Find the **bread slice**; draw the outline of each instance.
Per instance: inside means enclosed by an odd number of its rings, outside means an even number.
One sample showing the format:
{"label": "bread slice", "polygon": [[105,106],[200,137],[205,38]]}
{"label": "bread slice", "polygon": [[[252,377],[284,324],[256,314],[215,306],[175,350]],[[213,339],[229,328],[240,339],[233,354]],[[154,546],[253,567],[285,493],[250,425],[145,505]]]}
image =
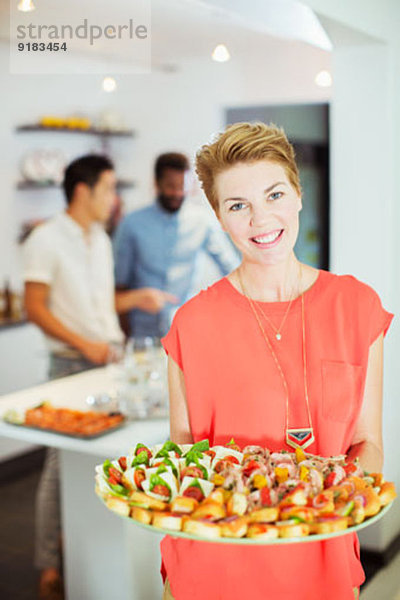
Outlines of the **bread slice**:
{"label": "bread slice", "polygon": [[300,506],[285,506],[280,509],[280,520],[286,520],[295,517],[299,518],[306,522],[311,522],[315,521],[318,515],[318,510],[312,507]]}
{"label": "bread slice", "polygon": [[106,500],[106,505],[109,509],[118,514],[122,516],[128,517],[130,513],[130,508],[127,500],[121,498],[109,496]]}
{"label": "bread slice", "polygon": [[279,507],[264,507],[264,508],[253,510],[249,515],[249,520],[252,522],[259,522],[268,523],[273,522],[277,520],[279,516]]}
{"label": "bread slice", "polygon": [[197,520],[188,518],[184,520],[183,527],[183,531],[187,533],[195,535],[212,539],[221,537],[221,530],[218,524],[203,520]]}
{"label": "bread slice", "polygon": [[364,497],[365,503],[364,502],[365,517],[370,517],[375,515],[380,512],[381,508],[381,502],[379,497],[372,487],[368,487],[360,491],[356,494]]}
{"label": "bread slice", "polygon": [[238,538],[245,537],[247,532],[248,526],[248,518],[241,516],[232,516],[217,522],[221,529],[221,535],[224,537],[229,537]]}
{"label": "bread slice", "polygon": [[385,482],[381,484],[380,489],[378,496],[381,506],[385,506],[395,499],[397,495],[396,492],[394,483],[390,482]]}
{"label": "bread slice", "polygon": [[204,519],[217,520],[222,519],[226,517],[226,511],[225,507],[217,502],[213,501],[207,499],[200,504],[193,512],[191,516],[194,519]]}
{"label": "bread slice", "polygon": [[167,503],[149,496],[143,492],[137,491],[133,491],[129,498],[129,504],[137,506],[144,508],[158,510],[165,510],[168,505]]}
{"label": "bread slice", "polygon": [[246,494],[239,492],[233,492],[229,498],[227,502],[227,511],[228,515],[236,515],[241,516],[246,513],[248,503]]}
{"label": "bread slice", "polygon": [[335,517],[324,517],[319,519],[315,522],[310,525],[311,533],[320,534],[327,534],[336,532],[341,531],[347,529],[349,520],[348,517]]}
{"label": "bread slice", "polygon": [[130,514],[131,518],[144,524],[150,524],[152,519],[152,513],[151,511],[144,508],[142,508],[138,506],[132,506],[131,509]]}
{"label": "bread slice", "polygon": [[309,535],[310,531],[310,525],[306,523],[292,523],[289,521],[281,521],[276,523],[277,529],[278,527],[279,537],[283,538],[302,537]]}
{"label": "bread slice", "polygon": [[278,538],[279,534],[278,529],[275,525],[271,525],[266,523],[261,523],[255,522],[248,525],[247,537],[250,538],[261,539],[265,539]]}
{"label": "bread slice", "polygon": [[152,525],[155,527],[177,531],[180,531],[182,528],[182,516],[174,514],[170,512],[158,512],[154,511],[152,518]]}
{"label": "bread slice", "polygon": [[189,497],[180,496],[176,496],[172,501],[170,505],[171,512],[185,514],[189,514],[193,512],[197,508],[198,504],[197,500],[193,498]]}

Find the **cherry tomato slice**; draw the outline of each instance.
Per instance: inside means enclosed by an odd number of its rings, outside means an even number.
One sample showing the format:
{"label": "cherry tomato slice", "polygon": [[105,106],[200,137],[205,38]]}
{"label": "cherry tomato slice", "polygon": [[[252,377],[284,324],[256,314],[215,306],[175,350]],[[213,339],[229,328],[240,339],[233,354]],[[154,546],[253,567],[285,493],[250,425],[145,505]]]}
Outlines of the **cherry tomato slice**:
{"label": "cherry tomato slice", "polygon": [[169,498],[170,494],[170,492],[167,486],[160,484],[156,484],[151,491],[155,494]]}
{"label": "cherry tomato slice", "polygon": [[243,474],[248,477],[253,471],[260,468],[260,463],[254,460],[250,460],[245,466],[243,469]]}
{"label": "cherry tomato slice", "polygon": [[142,490],[142,483],[144,479],[145,481],[145,471],[141,469],[136,469],[134,473],[134,482],[138,489]]}
{"label": "cherry tomato slice", "polygon": [[111,476],[119,483],[121,483],[122,479],[122,475],[120,471],[115,468],[111,466],[109,469],[109,476]]}
{"label": "cherry tomato slice", "polygon": [[328,488],[335,484],[334,483],[336,478],[336,473],[332,471],[326,477],[324,481],[324,487],[327,488]]}
{"label": "cherry tomato slice", "polygon": [[189,487],[183,492],[183,496],[193,498],[199,502],[200,502],[204,499],[204,495],[202,491],[199,487],[193,485]]}
{"label": "cherry tomato slice", "polygon": [[123,456],[119,458],[118,461],[119,464],[123,470],[124,471],[126,470],[127,466],[127,461],[126,457]]}
{"label": "cherry tomato slice", "polygon": [[270,491],[268,487],[265,487],[260,490],[260,498],[262,506],[270,506],[271,504],[271,498]]}
{"label": "cherry tomato slice", "polygon": [[137,456],[139,454],[144,451],[146,452],[150,460],[151,457],[152,459],[152,452],[146,447],[139,447],[136,451],[135,455]]}

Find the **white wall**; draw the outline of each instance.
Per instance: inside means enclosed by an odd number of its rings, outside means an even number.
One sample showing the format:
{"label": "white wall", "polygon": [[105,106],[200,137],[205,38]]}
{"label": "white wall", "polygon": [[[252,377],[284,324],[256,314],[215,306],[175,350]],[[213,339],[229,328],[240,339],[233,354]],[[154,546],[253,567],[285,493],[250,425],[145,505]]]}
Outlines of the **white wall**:
{"label": "white wall", "polygon": [[326,101],[330,93],[314,84],[314,76],[321,69],[330,66],[330,54],[300,43],[279,42],[273,56],[256,56],[251,63],[237,58],[226,64],[217,64],[207,58],[203,61],[184,63],[181,70],[176,73],[155,72],[150,75],[127,75],[118,77],[118,92],[106,95],[101,89],[101,77],[81,75],[61,76],[21,76],[8,74],[8,49],[6,43],[0,43],[0,55],[1,89],[7,90],[7,95],[3,95],[0,116],[0,140],[3,158],[0,168],[0,179],[2,183],[2,199],[0,211],[0,281],[8,274],[18,283],[18,262],[15,239],[21,220],[35,214],[48,213],[54,205],[57,211],[62,204],[61,194],[56,191],[36,192],[15,191],[14,183],[18,178],[18,166],[21,156],[30,149],[43,146],[62,148],[69,158],[95,148],[95,140],[91,137],[47,133],[39,134],[15,134],[14,127],[19,124],[33,122],[43,113],[68,114],[75,111],[83,112],[94,118],[105,108],[112,108],[122,114],[128,125],[138,132],[136,139],[118,139],[113,141],[112,146],[120,175],[136,179],[139,187],[131,192],[123,192],[129,207],[149,202],[152,194],[152,166],[155,157],[159,152],[174,148],[187,152],[191,157],[199,145],[223,125],[223,110],[225,106],[279,102]]}
{"label": "white wall", "polygon": [[[398,24],[400,20],[400,5],[390,0],[379,2],[360,0],[329,2],[325,0],[308,0],[307,4],[318,12],[334,43],[332,71],[334,79],[331,107],[331,174],[332,178],[331,249],[332,269],[338,272],[350,272],[368,282],[379,292],[385,307],[396,314],[385,343],[384,414],[383,428],[385,457],[384,471],[387,479],[395,481],[400,489],[400,471],[398,437],[398,425],[400,421],[400,385],[398,381],[398,357],[400,353],[400,238],[399,234],[400,218],[399,196],[400,182],[398,175],[400,160],[400,45],[398,37]],[[400,532],[400,510],[394,508],[380,524],[364,531],[360,537],[364,546],[379,550],[385,548]]]}
{"label": "white wall", "polygon": [[[192,158],[196,149],[224,124],[224,107],[245,104],[260,104],[272,102],[296,102],[327,101],[330,92],[317,87],[314,82],[315,75],[320,69],[329,67],[331,55],[304,44],[276,40],[272,46],[271,55],[251,54],[251,43],[246,58],[236,58],[226,64],[216,64],[207,57],[202,61],[182,62],[180,70],[175,73],[154,72],[149,75],[133,75],[117,76],[118,90],[113,94],[105,94],[101,88],[102,77],[93,75],[46,76],[42,75],[10,75],[8,64],[8,45],[0,41],[0,86],[8,93],[2,96],[2,109],[0,113],[0,130],[2,199],[0,205],[0,286],[5,277],[9,277],[13,288],[21,288],[19,254],[16,239],[22,221],[36,217],[47,216],[63,208],[62,191],[54,190],[29,192],[15,190],[15,183],[20,177],[18,170],[21,158],[27,152],[36,148],[60,148],[69,159],[89,151],[99,149],[98,139],[89,136],[46,132],[38,134],[15,133],[16,125],[34,122],[43,114],[69,115],[76,112],[85,114],[95,120],[104,109],[120,112],[127,125],[138,132],[134,139],[116,138],[110,144],[120,177],[137,180],[137,188],[123,192],[123,199],[129,209],[152,201],[152,171],[154,159],[160,152],[175,149],[186,152]],[[27,381],[26,367],[19,361],[8,363],[3,360],[0,364],[0,393],[19,388],[21,383],[35,385],[42,377],[43,363]],[[25,345],[36,356],[36,338],[29,330],[24,333]],[[12,343],[10,331],[0,331],[3,344]],[[112,73],[112,65],[104,64],[104,74]]]}
{"label": "white wall", "polygon": [[[100,76],[75,75],[65,76],[21,76],[8,74],[8,45],[0,41],[0,87],[8,93],[2,95],[2,109],[0,113],[0,144],[2,159],[0,166],[0,180],[2,184],[2,198],[0,204],[0,287],[5,277],[9,277],[13,288],[21,288],[20,268],[18,248],[15,242],[22,220],[53,214],[64,206],[61,191],[53,190],[25,192],[15,190],[15,182],[20,178],[18,170],[21,158],[28,151],[41,147],[62,149],[69,159],[89,151],[99,149],[98,141],[90,136],[46,133],[34,134],[16,134],[14,130],[17,125],[36,121],[42,114],[68,115],[75,112],[83,113],[95,120],[104,109],[120,112],[128,126],[138,131],[134,139],[117,138],[112,141],[111,150],[121,177],[137,180],[138,186],[132,191],[123,192],[123,197],[129,209],[152,201],[152,165],[158,153],[172,149],[183,151],[192,157],[197,147],[224,124],[224,106],[259,104],[271,102],[297,102],[326,101],[330,93],[314,85],[315,73],[331,64],[329,54],[299,43],[286,43],[276,40],[273,56],[256,55],[251,62],[237,59],[223,65],[207,60],[183,64],[181,70],[176,73],[155,72],[150,75],[133,75],[117,76],[118,91],[112,95],[102,92]],[[47,362],[38,330],[30,325],[19,329],[0,331],[0,394],[37,384],[44,379]],[[0,456],[4,458],[24,449],[11,447],[6,443],[0,446]],[[112,65],[104,65],[104,74],[112,73]],[[215,274],[208,265],[210,278]]]}

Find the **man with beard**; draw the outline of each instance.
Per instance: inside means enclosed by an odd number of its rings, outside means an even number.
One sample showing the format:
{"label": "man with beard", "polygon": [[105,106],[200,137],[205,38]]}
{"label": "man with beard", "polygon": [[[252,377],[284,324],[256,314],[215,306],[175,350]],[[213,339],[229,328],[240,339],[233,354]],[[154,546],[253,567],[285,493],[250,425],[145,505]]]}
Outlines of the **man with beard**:
{"label": "man with beard", "polygon": [[152,313],[136,309],[129,312],[129,326],[131,335],[161,337],[167,333],[175,310],[196,292],[194,288],[199,269],[199,259],[203,252],[210,256],[224,276],[238,265],[238,257],[215,219],[202,207],[185,202],[190,165],[187,157],[179,153],[168,153],[158,156],[155,165],[155,173],[156,201],[151,205],[128,214],[118,228],[115,240],[116,289],[123,290],[152,287],[171,295],[163,297]]}

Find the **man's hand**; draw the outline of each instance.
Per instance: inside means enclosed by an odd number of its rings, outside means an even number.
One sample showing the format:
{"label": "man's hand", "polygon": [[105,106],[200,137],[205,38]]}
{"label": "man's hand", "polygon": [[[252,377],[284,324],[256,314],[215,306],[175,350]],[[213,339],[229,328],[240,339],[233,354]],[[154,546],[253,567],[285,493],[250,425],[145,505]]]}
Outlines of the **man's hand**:
{"label": "man's hand", "polygon": [[113,360],[113,354],[114,348],[110,345],[104,342],[95,342],[82,337],[82,336],[66,327],[59,319],[55,317],[48,307],[48,300],[50,293],[50,288],[47,284],[36,282],[26,282],[25,287],[25,305],[28,319],[35,323],[40,327],[49,335],[80,351],[85,358],[94,364],[101,365]]}
{"label": "man's hand", "polygon": [[108,343],[102,342],[95,342],[86,340],[80,344],[78,349],[87,360],[94,364],[98,365],[102,365],[107,363],[111,358],[112,351],[112,347]]}
{"label": "man's hand", "polygon": [[116,304],[116,309],[118,313],[124,313],[134,309],[138,309],[153,314],[159,313],[164,307],[166,303],[177,304],[179,303],[179,298],[167,292],[158,289],[156,288],[147,287],[130,290],[117,289],[115,298]]}
{"label": "man's hand", "polygon": [[137,290],[138,294],[138,301],[137,308],[150,313],[155,314],[160,312],[164,307],[166,303],[176,304],[180,301],[177,297],[167,292],[154,288],[142,288]]}

